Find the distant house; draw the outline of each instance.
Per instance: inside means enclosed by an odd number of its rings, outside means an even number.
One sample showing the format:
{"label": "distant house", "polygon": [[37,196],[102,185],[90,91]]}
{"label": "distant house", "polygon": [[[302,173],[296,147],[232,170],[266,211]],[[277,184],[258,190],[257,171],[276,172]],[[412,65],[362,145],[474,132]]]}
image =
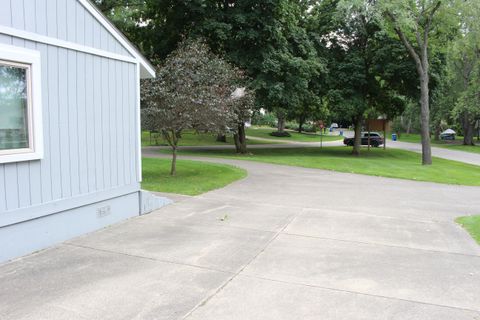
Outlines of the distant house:
{"label": "distant house", "polygon": [[0,262],[23,255],[73,237],[140,214],[146,205],[156,205],[140,191],[141,171],[141,150],[139,108],[139,80],[155,76],[154,68],[116,28],[87,0],[0,0],[0,247]]}

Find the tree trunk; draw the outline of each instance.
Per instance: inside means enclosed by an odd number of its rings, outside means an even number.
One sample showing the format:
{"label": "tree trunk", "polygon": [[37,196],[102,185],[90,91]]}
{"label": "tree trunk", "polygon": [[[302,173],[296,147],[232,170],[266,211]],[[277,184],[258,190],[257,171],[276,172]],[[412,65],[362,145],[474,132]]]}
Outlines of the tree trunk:
{"label": "tree trunk", "polygon": [[463,116],[463,122],[462,120],[464,135],[463,144],[466,145],[475,145],[474,142],[474,123],[471,122],[469,118],[468,113],[465,112]]}
{"label": "tree trunk", "polygon": [[352,155],[356,155],[356,156],[360,155],[361,141],[362,121],[362,117],[359,117],[355,119],[355,131],[354,129],[355,135],[354,140],[354,144],[352,152]]}
{"label": "tree trunk", "polygon": [[[397,25],[397,18],[391,12],[387,11],[386,14],[390,18],[394,25],[394,29],[412,58],[415,62],[420,81],[420,85],[421,97],[420,101],[421,105],[421,126],[422,160],[422,165],[428,165],[432,164],[429,121],[429,72],[428,49],[428,38],[433,17],[442,4],[442,1],[438,0],[436,2],[429,11],[424,22],[424,26],[423,35],[421,34],[418,19],[417,21],[415,33],[420,52],[417,52],[403,32]],[[427,11],[425,11],[420,14],[422,15]]]}
{"label": "tree trunk", "polygon": [[406,134],[410,134],[411,133],[412,121],[411,119],[408,119],[406,131]]}
{"label": "tree trunk", "polygon": [[177,147],[175,146],[176,147],[172,147],[172,159],[170,175],[173,176],[177,175],[176,174],[176,167],[177,151]]}
{"label": "tree trunk", "polygon": [[421,97],[420,101],[421,107],[421,133],[422,155],[422,165],[428,165],[432,164],[431,147],[429,118],[430,120],[429,103],[429,78],[428,71],[424,71],[420,74],[421,90]]}
{"label": "tree trunk", "polygon": [[383,122],[382,126],[384,139],[383,144],[383,149],[386,150],[387,136],[386,127],[387,129],[387,119],[384,119]]}
{"label": "tree trunk", "polygon": [[226,135],[224,134],[217,134],[216,142],[217,140],[217,142],[221,142],[226,143],[227,141],[226,139]]}
{"label": "tree trunk", "polygon": [[367,119],[367,133],[368,131],[367,146],[369,152],[370,150],[370,142],[371,144],[370,137],[370,121],[371,120]]}
{"label": "tree trunk", "polygon": [[477,141],[480,141],[480,120],[477,120],[476,124],[477,134]]}
{"label": "tree trunk", "polygon": [[440,124],[436,124],[438,125],[435,125],[434,138],[435,141],[439,141],[440,140],[440,136],[441,132]]}
{"label": "tree trunk", "polygon": [[303,126],[305,121],[306,120],[302,117],[299,118],[299,123],[298,132],[301,133],[302,133],[303,129]]}
{"label": "tree trunk", "polygon": [[236,150],[237,153],[242,154],[247,154],[247,151],[248,153],[246,139],[245,124],[243,123],[239,124],[238,123],[237,133],[234,134],[234,138]]}
{"label": "tree trunk", "polygon": [[235,145],[236,153],[239,154],[241,150],[240,146],[240,142],[239,135],[238,133],[234,133],[233,137]]}
{"label": "tree trunk", "polygon": [[284,132],[285,128],[285,116],[283,115],[278,115],[278,127],[277,125],[278,132]]}

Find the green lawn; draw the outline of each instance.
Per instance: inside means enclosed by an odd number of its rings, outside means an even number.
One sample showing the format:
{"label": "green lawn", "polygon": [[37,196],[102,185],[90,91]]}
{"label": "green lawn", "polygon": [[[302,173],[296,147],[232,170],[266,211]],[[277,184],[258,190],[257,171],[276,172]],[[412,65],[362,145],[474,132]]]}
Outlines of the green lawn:
{"label": "green lawn", "polygon": [[[180,146],[199,146],[222,145],[229,145],[234,144],[233,138],[231,135],[227,135],[227,143],[221,142],[216,142],[216,134],[202,133],[196,133],[193,131],[187,131],[182,134],[182,138],[178,141]],[[167,143],[160,135],[156,141],[153,135],[150,139],[150,133],[147,131],[142,131],[142,146],[168,145]],[[250,140],[247,139],[247,144],[273,144],[269,141]]]}
{"label": "green lawn", "polygon": [[220,164],[214,164],[205,162],[182,160],[177,160],[177,175],[172,177],[169,173],[170,171],[171,159],[146,158],[142,158],[143,172],[143,177],[142,188],[146,190],[173,193],[187,195],[197,195],[205,192],[223,187],[235,181],[243,178],[247,176],[247,171],[233,166]]}
{"label": "green lawn", "polygon": [[[400,141],[405,142],[420,143],[421,139],[420,134],[410,134],[402,133],[398,139]],[[433,143],[431,144],[446,145],[459,144],[463,141],[463,136],[456,136],[456,140],[452,141],[445,141],[443,140],[437,141],[432,138],[431,142]]]}
{"label": "green lawn", "polygon": [[475,215],[477,216],[467,216],[461,217],[456,219],[456,222],[466,229],[477,242],[479,245],[480,243],[480,215]]}
{"label": "green lawn", "polygon": [[480,186],[480,167],[459,162],[437,158],[433,158],[434,164],[430,166],[421,166],[421,154],[402,150],[373,148],[370,152],[364,149],[361,156],[357,157],[350,155],[351,148],[343,147],[326,147],[322,148],[292,148],[270,149],[258,149],[252,150],[253,154],[244,156],[233,154],[231,150],[187,151],[181,151],[185,155],[196,155],[247,160],[302,167],[323,169],[369,175],[451,184]]}
{"label": "green lawn", "polygon": [[[463,136],[457,136],[455,141],[438,141],[432,140],[432,146],[446,148],[461,151],[476,153],[480,153],[480,145],[472,146],[466,146],[461,144],[463,139]],[[419,134],[402,134],[398,140],[404,142],[420,143],[421,139]]]}
{"label": "green lawn", "polygon": [[[316,133],[317,134],[311,133],[299,133],[291,130],[287,130],[291,135],[291,137],[279,137],[271,136],[270,133],[277,130],[275,128],[259,127],[251,127],[246,130],[246,135],[249,136],[259,138],[269,139],[282,141],[283,140],[301,142],[320,142],[320,134]],[[344,137],[336,135],[330,135],[326,134],[328,135],[323,135],[323,141],[331,141],[340,140]]]}
{"label": "green lawn", "polygon": [[416,143],[420,143],[421,141],[420,135],[418,134],[411,134],[401,133],[399,137],[397,134],[397,137],[398,141]]}

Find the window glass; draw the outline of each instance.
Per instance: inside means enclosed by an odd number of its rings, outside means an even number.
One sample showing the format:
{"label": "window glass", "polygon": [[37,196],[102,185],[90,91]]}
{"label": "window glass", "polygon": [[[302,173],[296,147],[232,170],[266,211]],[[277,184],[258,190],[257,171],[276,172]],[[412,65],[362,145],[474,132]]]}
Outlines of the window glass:
{"label": "window glass", "polygon": [[29,96],[28,87],[29,67],[0,61],[0,150],[29,148],[28,96]]}

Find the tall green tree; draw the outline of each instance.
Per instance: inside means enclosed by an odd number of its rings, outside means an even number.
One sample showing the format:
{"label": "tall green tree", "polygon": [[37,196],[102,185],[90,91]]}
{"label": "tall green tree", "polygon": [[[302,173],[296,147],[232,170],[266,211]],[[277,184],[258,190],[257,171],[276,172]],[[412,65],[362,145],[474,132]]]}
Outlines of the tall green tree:
{"label": "tall green tree", "polygon": [[[317,105],[318,101],[315,91],[316,78],[324,71],[323,66],[311,41],[306,32],[304,23],[310,7],[310,1],[286,0],[268,0],[262,1],[246,0],[143,0],[143,6],[136,12],[137,28],[129,34],[147,56],[154,62],[160,62],[171,52],[184,37],[204,37],[214,52],[221,55],[231,63],[245,71],[247,76],[252,79],[251,89],[255,90],[256,106],[276,112],[280,117],[280,130],[287,114],[298,107]],[[110,10],[109,2],[114,0],[104,0],[104,8]]]}
{"label": "tall green tree", "polygon": [[221,23],[214,24],[207,24],[212,35],[223,35],[221,31],[211,32],[212,25],[217,26],[223,31],[228,25],[229,37],[223,38],[218,36],[212,41],[222,48],[228,60],[246,71],[252,82],[256,95],[257,106],[276,112],[279,119],[279,131],[283,130],[285,118],[295,109],[307,105],[311,106],[319,104],[315,91],[315,80],[324,70],[324,66],[317,57],[317,53],[305,29],[304,20],[307,10],[306,4],[302,1],[286,0],[272,0],[262,1],[245,0],[241,1],[230,1],[230,6],[223,6]]}
{"label": "tall green tree", "polygon": [[[352,154],[359,155],[361,144],[361,132],[366,115],[373,117],[377,115],[393,115],[399,112],[403,106],[402,99],[396,99],[400,96],[397,90],[401,87],[397,84],[401,79],[392,79],[393,75],[398,75],[398,56],[392,55],[392,51],[387,52],[383,49],[387,46],[394,50],[395,46],[388,35],[382,30],[375,11],[375,1],[363,0],[341,0],[327,2],[323,4],[329,6],[336,4],[334,8],[336,14],[331,17],[330,28],[325,30],[322,38],[329,53],[329,93],[330,107],[333,113],[349,119],[353,122],[355,129],[355,136]],[[319,10],[320,14],[324,15],[322,10]]]}
{"label": "tall green tree", "polygon": [[381,6],[381,11],[385,17],[387,22],[392,28],[400,40],[415,63],[420,85],[421,125],[422,157],[422,164],[427,165],[432,163],[430,135],[430,81],[429,44],[432,31],[439,27],[443,20],[438,18],[442,4],[442,0],[427,0],[415,1],[393,0],[385,0],[380,2]]}
{"label": "tall green tree", "polygon": [[453,110],[453,114],[457,117],[462,125],[463,133],[464,137],[463,144],[468,145],[474,145],[473,139],[476,121],[480,118],[480,22],[478,18],[480,14],[480,4],[474,1],[472,2],[465,2],[461,4],[461,36],[451,45],[449,53],[449,63],[450,79],[453,87],[455,86],[458,98]]}

